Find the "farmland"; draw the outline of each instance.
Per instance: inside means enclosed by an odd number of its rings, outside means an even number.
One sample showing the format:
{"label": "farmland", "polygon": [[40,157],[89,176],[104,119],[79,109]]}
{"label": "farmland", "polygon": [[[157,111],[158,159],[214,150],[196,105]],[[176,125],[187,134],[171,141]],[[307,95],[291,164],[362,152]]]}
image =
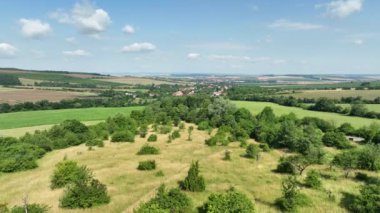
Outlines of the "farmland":
{"label": "farmland", "polygon": [[83,98],[87,98],[96,96],[96,93],[82,92],[60,91],[45,90],[33,89],[22,89],[8,88],[0,87],[0,103],[6,103],[13,104],[27,102],[34,102],[42,100],[46,100],[54,102],[66,99]]}
{"label": "farmland", "polygon": [[338,125],[347,122],[358,128],[358,127],[367,126],[374,122],[380,124],[380,120],[364,118],[347,116],[334,113],[323,112],[319,112],[306,110],[299,108],[293,107],[281,106],[277,104],[265,102],[259,102],[237,101],[233,101],[238,107],[242,107],[246,108],[252,112],[253,114],[257,114],[263,110],[267,106],[273,109],[275,114],[279,116],[291,113],[295,113],[299,118],[308,117],[316,117],[330,121],[332,121]]}
{"label": "farmland", "polygon": [[[249,199],[255,199],[256,212],[279,212],[274,206],[274,200],[280,196],[281,181],[287,176],[274,173],[278,159],[286,153],[275,150],[271,152],[262,154],[259,161],[256,161],[241,157],[245,150],[236,143],[230,144],[227,148],[232,151],[232,161],[222,161],[224,151],[227,147],[220,146],[214,147],[208,147],[204,144],[204,140],[209,137],[206,132],[195,130],[192,143],[186,140],[186,133],[182,131],[182,137],[170,143],[166,143],[167,135],[159,135],[158,141],[153,144],[162,150],[161,154],[154,157],[158,164],[158,169],[163,171],[165,177],[158,177],[154,174],[158,171],[141,172],[136,169],[138,162],[153,157],[136,155],[138,149],[146,143],[146,139],[138,138],[135,143],[111,143],[107,141],[104,148],[97,148],[91,152],[83,145],[51,152],[38,161],[39,167],[33,170],[4,175],[0,176],[0,201],[13,205],[20,204],[22,198],[27,192],[30,202],[48,204],[53,212],[131,212],[142,202],[147,200],[153,196],[160,184],[164,183],[169,187],[176,187],[178,181],[185,177],[191,161],[200,160],[201,173],[206,179],[207,188],[205,192],[193,193],[185,193],[193,200],[194,206],[200,206],[212,192],[223,192],[232,186],[248,195]],[[55,164],[65,157],[77,161],[82,165],[86,165],[94,171],[94,175],[102,182],[107,185],[112,200],[110,204],[93,208],[88,210],[65,210],[58,207],[58,202],[63,190],[51,190],[49,186],[50,180]],[[314,166],[326,175],[331,175],[335,178],[324,180],[324,187],[328,188],[337,197],[337,201],[329,201],[326,193],[322,191],[306,189],[304,193],[313,198],[311,205],[300,209],[300,212],[346,212],[338,204],[341,192],[357,192],[360,183],[352,180],[343,178],[338,171],[329,170],[327,166]]]}
{"label": "farmland", "polygon": [[296,98],[313,98],[315,99],[323,97],[339,100],[342,98],[353,97],[357,97],[359,96],[367,100],[372,100],[378,97],[380,97],[380,90],[303,90],[299,91],[294,92],[296,93],[286,94],[287,95],[292,96]]}
{"label": "farmland", "polygon": [[134,84],[148,85],[153,84],[157,85],[164,84],[173,84],[174,82],[165,81],[161,80],[157,80],[152,78],[134,77],[113,77],[115,78],[110,78],[98,79],[98,81],[103,82],[107,82],[118,83],[136,85]]}
{"label": "farmland", "polygon": [[109,117],[118,113],[128,114],[132,111],[142,109],[142,107],[120,107],[116,108],[95,108],[73,109],[54,110],[36,111],[20,112],[10,113],[6,113],[0,114],[0,129],[8,129],[24,127],[28,127],[60,123],[61,122],[68,119],[76,119],[82,121],[92,121],[103,120]]}

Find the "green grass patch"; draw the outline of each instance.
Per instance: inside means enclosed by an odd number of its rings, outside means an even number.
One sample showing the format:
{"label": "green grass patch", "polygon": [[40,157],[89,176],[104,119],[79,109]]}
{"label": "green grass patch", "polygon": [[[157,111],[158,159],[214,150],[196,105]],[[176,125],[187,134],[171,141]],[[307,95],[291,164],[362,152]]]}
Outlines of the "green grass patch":
{"label": "green grass patch", "polygon": [[54,110],[32,111],[25,112],[5,113],[0,114],[0,129],[8,129],[24,127],[29,127],[41,125],[57,124],[65,120],[72,119],[76,119],[80,121],[90,121],[103,120],[118,113],[126,114],[127,115],[131,113],[131,111],[143,109],[143,107],[116,107],[114,108],[94,108],[72,109]]}
{"label": "green grass patch", "polygon": [[279,116],[291,113],[295,113],[299,118],[308,117],[317,117],[325,120],[332,121],[336,124],[339,125],[346,122],[351,123],[354,127],[358,128],[364,126],[369,125],[374,122],[380,124],[380,120],[372,119],[357,117],[347,116],[335,113],[321,112],[306,110],[300,108],[283,106],[277,104],[266,102],[259,102],[237,101],[232,102],[238,106],[236,107],[242,107],[246,108],[256,115],[262,111],[266,106],[271,107],[274,111],[275,114]]}

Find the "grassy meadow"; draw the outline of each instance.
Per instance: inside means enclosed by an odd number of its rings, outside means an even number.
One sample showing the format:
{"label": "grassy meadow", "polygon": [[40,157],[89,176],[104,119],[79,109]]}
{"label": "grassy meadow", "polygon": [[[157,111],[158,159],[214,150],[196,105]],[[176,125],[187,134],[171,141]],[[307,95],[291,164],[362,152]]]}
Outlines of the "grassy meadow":
{"label": "grassy meadow", "polygon": [[[257,212],[279,212],[274,206],[275,199],[281,195],[281,181],[287,176],[271,172],[276,168],[279,157],[287,154],[278,150],[274,150],[268,153],[262,153],[258,161],[241,157],[245,152],[244,148],[240,148],[238,143],[233,143],[228,146],[207,147],[204,142],[209,136],[206,132],[194,130],[192,140],[187,142],[187,131],[183,130],[180,138],[175,140],[171,143],[166,143],[168,135],[158,135],[158,141],[148,143],[161,149],[160,155],[135,155],[140,148],[147,143],[145,138],[136,138],[136,143],[113,143],[106,141],[104,148],[97,148],[91,151],[83,145],[60,150],[53,151],[38,161],[39,167],[32,170],[8,174],[0,174],[0,203],[6,202],[9,206],[20,205],[24,195],[28,194],[29,202],[48,204],[51,208],[51,212],[132,212],[141,202],[149,199],[154,196],[159,185],[164,183],[169,187],[177,187],[179,181],[184,179],[193,160],[200,160],[201,173],[206,179],[206,191],[199,193],[186,192],[193,201],[194,206],[200,206],[212,192],[221,192],[233,187],[244,193],[255,202]],[[84,210],[63,210],[58,207],[59,199],[62,194],[62,190],[51,190],[49,186],[55,164],[62,160],[65,156],[69,159],[77,161],[82,165],[86,165],[94,171],[94,176],[107,186],[111,199],[111,204]],[[327,193],[322,190],[301,189],[306,194],[312,198],[312,205],[301,209],[300,212],[347,212],[338,205],[342,192],[358,193],[359,183],[350,178],[344,179],[342,171],[329,170],[327,166],[316,166],[321,173],[332,178],[323,179],[323,187],[331,192],[336,197],[335,201],[328,198]],[[153,171],[140,171],[136,169],[140,160],[156,159],[157,169]],[[222,161],[226,148],[232,151],[232,161]],[[156,177],[156,172],[162,170],[165,177]]]}
{"label": "grassy meadow", "polygon": [[363,99],[372,100],[378,97],[380,97],[380,90],[305,90],[301,90],[291,94],[286,94],[286,95],[295,97],[296,98],[313,98],[315,99],[323,97],[340,100],[341,98],[352,97],[357,97],[359,96],[363,98]]}
{"label": "grassy meadow", "polygon": [[0,129],[9,129],[25,127],[30,127],[43,125],[56,124],[68,119],[76,119],[80,121],[93,121],[104,120],[109,117],[118,113],[128,114],[132,111],[142,109],[143,107],[136,106],[138,107],[126,107],[104,108],[93,108],[71,109],[53,110],[31,111],[24,112],[4,113],[0,114]]}
{"label": "grassy meadow", "polygon": [[246,108],[251,111],[255,115],[259,113],[267,106],[273,109],[275,114],[279,116],[291,113],[295,113],[299,118],[308,117],[317,117],[328,121],[332,121],[336,124],[339,125],[346,122],[351,123],[354,127],[358,128],[364,126],[369,125],[374,122],[380,124],[380,120],[376,119],[373,119],[357,117],[347,116],[335,113],[321,112],[306,110],[300,108],[294,107],[282,106],[274,103],[264,102],[260,102],[238,101],[233,101],[238,107],[242,107]]}

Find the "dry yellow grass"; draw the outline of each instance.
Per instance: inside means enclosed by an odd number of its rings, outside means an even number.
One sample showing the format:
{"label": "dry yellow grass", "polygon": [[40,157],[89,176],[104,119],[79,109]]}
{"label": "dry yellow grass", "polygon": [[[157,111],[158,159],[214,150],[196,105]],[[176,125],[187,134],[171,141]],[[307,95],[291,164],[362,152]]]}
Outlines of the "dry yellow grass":
{"label": "dry yellow grass", "polygon": [[[272,170],[276,168],[277,162],[280,156],[284,155],[283,151],[275,150],[269,153],[262,153],[259,161],[247,159],[240,156],[246,151],[236,143],[231,144],[228,149],[232,151],[232,161],[223,161],[224,151],[227,147],[207,147],[203,141],[210,136],[205,132],[194,130],[192,141],[187,141],[187,131],[181,131],[181,139],[177,139],[170,143],[166,143],[168,135],[158,135],[158,142],[150,142],[150,144],[160,148],[162,154],[149,156],[136,156],[137,151],[146,143],[146,139],[138,138],[135,143],[111,143],[107,141],[104,148],[96,148],[91,152],[83,145],[55,151],[48,154],[38,162],[40,167],[33,170],[9,174],[0,174],[0,203],[5,202],[12,206],[20,203],[24,194],[28,194],[30,202],[43,203],[51,206],[51,212],[131,212],[143,202],[155,195],[156,190],[162,182],[171,187],[176,187],[179,181],[185,177],[190,164],[194,160],[200,160],[201,174],[206,178],[206,191],[199,193],[187,193],[192,199],[195,206],[201,205],[212,192],[223,192],[232,186],[245,193],[256,203],[257,212],[279,212],[273,205],[275,199],[281,195],[280,187],[282,179],[286,176],[273,173]],[[59,208],[59,199],[62,195],[62,190],[53,190],[49,188],[50,178],[56,163],[62,160],[64,156],[92,169],[96,178],[107,185],[111,200],[110,204],[85,210],[64,210]],[[320,191],[302,190],[314,200],[312,206],[301,209],[301,212],[346,212],[338,204],[339,199],[335,202],[328,201],[326,193]],[[339,174],[339,180],[324,180],[324,187],[330,189],[337,197],[342,192],[355,192],[360,184],[350,180],[341,178],[341,172],[338,173],[328,170],[326,166],[317,167],[325,173]],[[157,163],[157,169],[153,171],[138,171],[136,168],[140,160],[154,159]],[[165,177],[156,177],[155,174],[159,169],[165,173]]]}

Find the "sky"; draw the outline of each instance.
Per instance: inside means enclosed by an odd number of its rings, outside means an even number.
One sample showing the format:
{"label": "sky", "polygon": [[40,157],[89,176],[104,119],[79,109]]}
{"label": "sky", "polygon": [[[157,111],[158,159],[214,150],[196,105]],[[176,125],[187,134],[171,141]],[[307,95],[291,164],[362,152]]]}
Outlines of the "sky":
{"label": "sky", "polygon": [[77,71],[111,74],[150,74],[189,73],[244,74],[258,75],[263,74],[380,74],[380,1],[376,0],[169,0],[151,1],[147,0],[129,1],[87,0],[1,0],[0,5],[0,67],[12,67],[28,69]]}

